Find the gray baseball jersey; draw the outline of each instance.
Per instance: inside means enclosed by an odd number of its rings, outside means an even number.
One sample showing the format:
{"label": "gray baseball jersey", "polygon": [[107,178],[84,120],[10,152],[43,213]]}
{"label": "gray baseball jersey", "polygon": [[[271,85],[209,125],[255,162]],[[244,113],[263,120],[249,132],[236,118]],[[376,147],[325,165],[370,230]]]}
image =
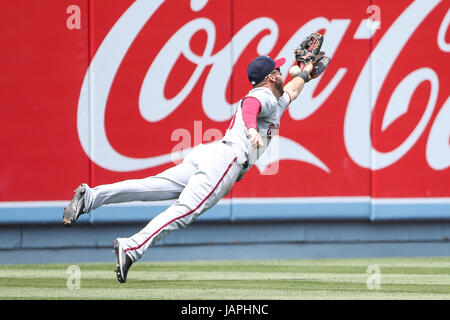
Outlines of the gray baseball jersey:
{"label": "gray baseball jersey", "polygon": [[[236,152],[239,161],[244,162],[248,161],[248,165],[239,178],[243,176],[265,151],[270,143],[272,138],[277,132],[280,126],[280,119],[283,113],[286,109],[291,101],[290,95],[285,91],[277,101],[271,90],[265,87],[260,87],[251,90],[239,103],[232,120],[223,140],[232,145]],[[252,149],[248,137],[248,131],[244,122],[242,112],[242,101],[248,97],[253,97],[260,101],[261,109],[257,117],[257,129],[265,144],[258,149]]]}

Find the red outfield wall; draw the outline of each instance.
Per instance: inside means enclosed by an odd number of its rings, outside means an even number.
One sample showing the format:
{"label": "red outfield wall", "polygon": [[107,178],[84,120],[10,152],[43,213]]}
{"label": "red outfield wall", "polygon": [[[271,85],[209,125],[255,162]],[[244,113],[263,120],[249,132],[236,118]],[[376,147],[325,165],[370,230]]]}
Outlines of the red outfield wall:
{"label": "red outfield wall", "polygon": [[247,63],[257,55],[266,54],[274,58],[282,56],[289,60],[281,70],[287,82],[290,78],[287,70],[294,62],[293,49],[310,32],[319,31],[325,34],[324,49],[333,60],[323,76],[309,83],[283,116],[279,133],[279,147],[274,157],[258,164],[231,190],[232,199],[264,198],[315,199],[366,199],[404,203],[440,204],[434,213],[450,218],[450,59],[449,0],[372,0],[322,1],[320,15],[301,12],[298,2],[279,0],[275,9],[272,1],[158,0],[103,0],[87,1],[43,0],[39,1],[7,0],[0,3],[0,104],[1,108],[0,127],[0,201],[4,203],[28,201],[52,201],[70,199],[74,188],[81,182],[97,185],[153,175],[171,166],[180,159],[179,150],[220,138],[224,133],[232,116],[235,103],[251,88],[246,76]]}

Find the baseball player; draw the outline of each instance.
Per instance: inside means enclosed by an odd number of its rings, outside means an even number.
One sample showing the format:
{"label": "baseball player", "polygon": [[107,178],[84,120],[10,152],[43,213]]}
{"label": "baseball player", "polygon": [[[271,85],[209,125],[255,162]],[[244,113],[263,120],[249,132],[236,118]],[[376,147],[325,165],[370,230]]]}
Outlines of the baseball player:
{"label": "baseball player", "polygon": [[259,56],[250,62],[247,72],[252,88],[239,104],[223,139],[219,142],[198,145],[177,165],[149,178],[122,181],[112,184],[102,185],[92,188],[83,183],[75,190],[73,199],[64,210],[63,221],[64,226],[72,226],[79,216],[106,204],[136,201],[152,201],[177,199],[177,201],[153,219],[140,231],[128,238],[117,238],[112,245],[116,256],[116,275],[119,282],[126,282],[128,271],[132,264],[140,259],[146,250],[172,231],[188,226],[200,215],[216,204],[221,198],[228,194],[234,183],[242,178],[268,146],[274,131],[279,128],[281,116],[292,100],[296,99],[306,82],[322,73],[326,67],[320,67],[317,57],[308,53],[295,51],[299,66],[301,59],[303,70],[283,87],[283,80],[279,68],[286,62],[285,58],[274,60],[267,56]]}

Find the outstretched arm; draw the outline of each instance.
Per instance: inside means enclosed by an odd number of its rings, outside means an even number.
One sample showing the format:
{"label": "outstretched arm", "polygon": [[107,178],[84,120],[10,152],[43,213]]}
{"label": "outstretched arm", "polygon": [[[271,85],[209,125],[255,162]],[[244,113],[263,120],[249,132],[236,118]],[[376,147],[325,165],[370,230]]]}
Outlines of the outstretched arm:
{"label": "outstretched arm", "polygon": [[[292,100],[296,99],[303,88],[305,81],[303,78],[297,75],[290,81],[284,86],[284,91],[288,93],[290,96]],[[305,71],[308,73],[308,77],[310,76],[309,75],[312,71],[314,66],[312,63],[308,63],[304,68],[303,71]]]}
{"label": "outstretched arm", "polygon": [[287,91],[291,96],[291,100],[295,100],[303,88],[305,82],[318,77],[327,67],[329,63],[329,58],[325,56],[325,52],[320,51],[324,40],[324,38],[322,34],[315,32],[309,35],[297,48],[294,52],[297,64],[302,71],[289,82],[285,85],[284,91]]}

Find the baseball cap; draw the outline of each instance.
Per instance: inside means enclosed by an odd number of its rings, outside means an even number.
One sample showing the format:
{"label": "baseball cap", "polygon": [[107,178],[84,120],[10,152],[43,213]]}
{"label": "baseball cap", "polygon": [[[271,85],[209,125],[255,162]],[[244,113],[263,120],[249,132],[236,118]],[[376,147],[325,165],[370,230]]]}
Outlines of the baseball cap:
{"label": "baseball cap", "polygon": [[274,70],[282,66],[286,62],[286,58],[281,58],[274,60],[268,56],[258,56],[249,63],[247,72],[250,83],[254,86],[264,80],[264,78],[270,74]]}

